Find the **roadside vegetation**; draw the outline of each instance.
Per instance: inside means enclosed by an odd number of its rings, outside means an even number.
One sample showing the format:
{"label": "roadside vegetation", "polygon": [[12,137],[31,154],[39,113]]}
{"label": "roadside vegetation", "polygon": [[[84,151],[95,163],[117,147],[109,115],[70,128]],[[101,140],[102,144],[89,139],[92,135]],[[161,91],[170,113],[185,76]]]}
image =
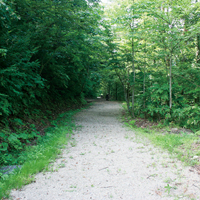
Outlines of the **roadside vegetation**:
{"label": "roadside vegetation", "polygon": [[58,115],[55,119],[50,122],[51,126],[47,127],[44,131],[45,131],[45,135],[43,137],[39,137],[35,145],[30,145],[25,147],[25,149],[18,154],[17,164],[20,168],[13,171],[8,174],[4,174],[3,172],[0,172],[0,199],[8,197],[11,189],[19,189],[23,186],[35,181],[34,177],[38,172],[45,171],[50,171],[50,166],[49,164],[54,162],[61,152],[62,148],[66,148],[66,145],[70,142],[73,131],[76,127],[73,121],[73,116],[80,110],[69,110],[71,111],[63,112]]}
{"label": "roadside vegetation", "polygon": [[187,165],[192,166],[196,169],[200,175],[200,135],[199,131],[195,133],[187,129],[184,129],[173,124],[169,125],[165,125],[161,122],[155,123],[156,122],[151,122],[147,120],[136,118],[138,119],[132,119],[127,109],[125,104],[123,104],[124,109],[123,111],[122,120],[126,126],[135,131],[136,137],[143,138],[142,141],[145,137],[149,141],[154,145],[159,147],[164,150],[168,151],[172,156],[180,160]]}
{"label": "roadside vegetation", "polygon": [[106,39],[109,32],[109,27],[101,21],[101,16],[102,10],[96,0],[51,1],[13,0],[14,1],[1,0],[0,3],[0,105],[0,166],[17,165],[24,163],[23,158],[18,156],[22,152],[29,146],[36,144],[39,140],[45,136],[44,128],[54,126],[53,119],[64,110],[69,110],[84,104],[86,97],[96,97],[100,81],[99,69],[104,65],[105,60],[108,56],[107,52]]}

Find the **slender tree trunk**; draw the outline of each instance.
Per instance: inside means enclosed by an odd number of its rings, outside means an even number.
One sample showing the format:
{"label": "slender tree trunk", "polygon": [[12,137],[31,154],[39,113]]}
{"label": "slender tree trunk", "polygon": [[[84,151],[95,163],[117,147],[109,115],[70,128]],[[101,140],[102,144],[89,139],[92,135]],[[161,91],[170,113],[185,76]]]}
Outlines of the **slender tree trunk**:
{"label": "slender tree trunk", "polygon": [[169,105],[171,111],[172,105],[172,53],[170,56],[170,62],[169,77]]}
{"label": "slender tree trunk", "polygon": [[130,102],[129,93],[130,85],[127,85],[127,88],[126,85],[122,80],[120,75],[117,71],[116,69],[115,71],[116,73],[119,78],[120,81],[123,87],[125,100],[127,105],[128,112],[131,114],[130,106]]}
{"label": "slender tree trunk", "polygon": [[[134,109],[135,97],[134,99],[135,95],[134,97],[135,91],[135,70],[134,55],[135,57],[134,53],[135,55],[134,48],[134,41],[133,37],[134,33],[134,19],[133,17],[132,24],[132,65],[133,75],[133,79],[132,94],[132,115],[133,119],[135,117],[134,113]],[[134,14],[134,9],[133,11],[133,16]],[[134,0],[133,0],[133,4],[134,4]]]}
{"label": "slender tree trunk", "polygon": [[[200,34],[197,34],[197,53],[196,60],[197,64],[199,64],[200,66]],[[199,102],[199,98],[200,100],[199,94],[197,94],[198,96],[197,95],[197,100],[196,100],[198,104]]]}
{"label": "slender tree trunk", "polygon": [[129,113],[130,114],[131,114],[130,103],[129,90],[129,88],[126,89],[124,86],[124,91],[126,103],[127,105],[127,109]]}
{"label": "slender tree trunk", "polygon": [[131,114],[130,105],[129,92],[129,87],[126,89],[125,85],[123,85],[124,90],[125,100],[127,104],[127,108],[129,113]]}
{"label": "slender tree trunk", "polygon": [[[146,89],[146,58],[145,61],[144,71],[143,84],[143,95],[145,95]],[[147,97],[143,96],[143,107],[145,110],[146,106],[146,98]],[[145,120],[146,118],[146,111],[145,113]]]}
{"label": "slender tree trunk", "polygon": [[[145,53],[144,66],[144,70],[143,85],[143,95],[145,94],[146,86],[146,56],[147,58],[146,51],[147,53],[146,44],[146,33],[145,35]],[[145,110],[146,104],[146,100],[145,95],[143,98],[143,107]],[[144,21],[144,29],[145,27],[145,19]]]}
{"label": "slender tree trunk", "polygon": [[134,99],[135,89],[135,72],[134,57],[134,42],[132,37],[132,65],[133,75],[133,79],[132,94],[132,117],[134,118],[135,117],[134,114],[134,105],[135,97]]}
{"label": "slender tree trunk", "polygon": [[[145,63],[144,67],[144,71],[143,84],[143,96],[144,94],[145,95],[146,85],[146,63]],[[145,110],[146,105],[145,107],[146,103],[146,101],[145,96],[143,98],[144,98],[143,102],[143,106]],[[145,61],[146,62],[146,58]]]}

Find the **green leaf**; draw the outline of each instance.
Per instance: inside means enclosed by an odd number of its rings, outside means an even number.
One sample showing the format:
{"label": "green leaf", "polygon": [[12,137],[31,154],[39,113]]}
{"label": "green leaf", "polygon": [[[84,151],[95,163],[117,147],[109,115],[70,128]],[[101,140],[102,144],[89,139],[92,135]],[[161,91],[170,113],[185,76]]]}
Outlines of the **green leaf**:
{"label": "green leaf", "polygon": [[4,142],[0,144],[0,151],[7,151],[8,145],[9,144]]}

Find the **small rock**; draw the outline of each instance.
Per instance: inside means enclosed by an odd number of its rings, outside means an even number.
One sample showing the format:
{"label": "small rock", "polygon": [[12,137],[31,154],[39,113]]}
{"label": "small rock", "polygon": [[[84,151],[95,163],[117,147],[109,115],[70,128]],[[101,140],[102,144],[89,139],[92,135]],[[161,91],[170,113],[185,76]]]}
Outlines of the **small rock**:
{"label": "small rock", "polygon": [[10,165],[12,166],[8,166],[2,167],[0,168],[0,172],[2,172],[4,174],[8,174],[12,172],[17,169],[19,169],[23,166],[19,165]]}
{"label": "small rock", "polygon": [[199,158],[199,156],[193,156],[192,160],[193,159],[194,160]]}
{"label": "small rock", "polygon": [[173,133],[179,133],[179,129],[177,128],[172,128],[171,131]]}

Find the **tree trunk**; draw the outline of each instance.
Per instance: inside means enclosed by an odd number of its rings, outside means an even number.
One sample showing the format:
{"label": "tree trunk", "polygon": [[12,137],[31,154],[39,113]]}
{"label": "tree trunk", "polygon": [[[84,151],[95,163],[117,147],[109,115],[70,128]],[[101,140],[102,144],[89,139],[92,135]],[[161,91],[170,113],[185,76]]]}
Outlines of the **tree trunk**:
{"label": "tree trunk", "polygon": [[129,92],[129,88],[126,89],[125,85],[123,85],[124,90],[125,100],[127,104],[127,108],[129,113],[131,114],[130,105]]}
{"label": "tree trunk", "polygon": [[[145,36],[145,53],[144,66],[144,70],[143,85],[143,96],[144,94],[145,95],[146,85],[145,86],[146,82],[146,56],[147,58],[146,51],[147,53],[146,44],[146,33]],[[145,110],[146,104],[146,100],[145,96],[143,98],[143,107]],[[145,27],[145,19],[144,21],[144,29]]]}
{"label": "tree trunk", "polygon": [[[135,70],[134,55],[135,57],[134,52],[135,54],[134,49],[134,42],[133,38],[134,32],[134,19],[133,17],[132,24],[132,65],[133,75],[133,79],[132,94],[132,115],[133,119],[135,117],[134,112],[134,105],[135,97],[134,99],[135,89]],[[134,14],[134,9],[133,11],[133,16]],[[134,4],[134,0],[133,0],[133,4]]]}
{"label": "tree trunk", "polygon": [[171,111],[172,105],[172,53],[170,56],[170,62],[169,77],[169,105]]}
{"label": "tree trunk", "polygon": [[[143,84],[143,96],[144,94],[145,95],[146,85],[145,86],[146,82],[146,64],[145,62],[144,71]],[[146,105],[146,101],[145,97],[144,95],[143,99],[143,104],[144,110],[146,106],[144,105]],[[146,63],[146,58],[145,61]]]}
{"label": "tree trunk", "polygon": [[126,85],[122,80],[120,75],[117,71],[116,69],[115,71],[116,73],[119,78],[120,81],[123,87],[125,100],[127,104],[127,108],[129,113],[131,114],[130,105],[129,93],[130,85],[129,86],[128,84],[126,89]]}
{"label": "tree trunk", "polygon": [[135,72],[134,57],[134,42],[132,37],[132,65],[133,75],[133,79],[132,94],[132,117],[134,118],[135,117],[134,112],[134,105],[135,97],[134,99],[135,87]]}

